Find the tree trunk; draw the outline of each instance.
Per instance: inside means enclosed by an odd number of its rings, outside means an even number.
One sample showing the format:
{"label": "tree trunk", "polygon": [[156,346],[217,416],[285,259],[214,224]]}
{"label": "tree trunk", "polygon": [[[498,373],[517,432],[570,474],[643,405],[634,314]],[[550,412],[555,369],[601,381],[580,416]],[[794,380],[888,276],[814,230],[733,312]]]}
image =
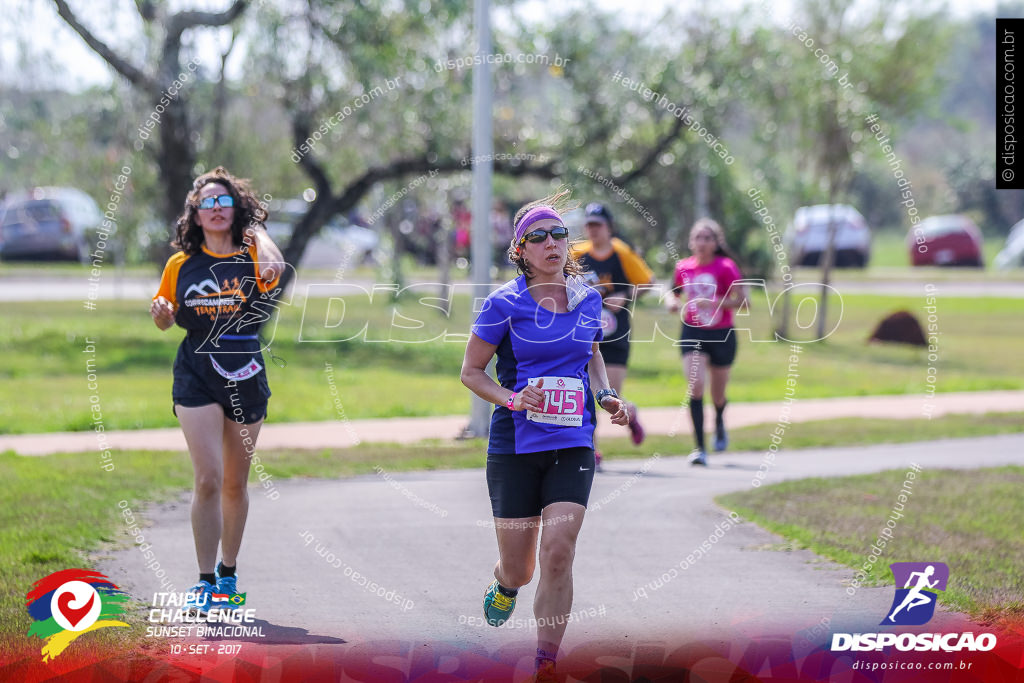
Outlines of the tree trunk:
{"label": "tree trunk", "polygon": [[436,241],[436,261],[438,269],[440,288],[439,296],[445,300],[445,308],[446,314],[450,314],[451,308],[451,267],[452,257],[450,202],[446,191],[444,204],[437,208],[438,223],[436,232],[433,237]]}
{"label": "tree trunk", "polygon": [[[196,161],[195,147],[191,139],[187,111],[183,102],[178,99],[173,99],[166,105],[159,128],[160,134],[160,151],[156,154],[160,180],[164,189],[162,215],[169,226],[173,226],[175,221],[182,211],[186,195],[191,190]],[[159,102],[159,96],[154,104],[154,108]]]}
{"label": "tree trunk", "polygon": [[822,255],[822,276],[820,302],[817,320],[817,340],[824,340],[827,314],[828,293],[835,252],[835,240],[837,228],[837,221],[835,199],[836,194],[834,183],[830,182],[829,186],[828,201],[829,202],[826,247]]}
{"label": "tree trunk", "polygon": [[403,219],[403,214],[399,211],[389,211],[386,215],[386,223],[392,242],[392,248],[390,274],[391,281],[399,286],[392,300],[396,300],[404,285],[401,263],[402,247],[403,240],[400,230],[400,226]]}

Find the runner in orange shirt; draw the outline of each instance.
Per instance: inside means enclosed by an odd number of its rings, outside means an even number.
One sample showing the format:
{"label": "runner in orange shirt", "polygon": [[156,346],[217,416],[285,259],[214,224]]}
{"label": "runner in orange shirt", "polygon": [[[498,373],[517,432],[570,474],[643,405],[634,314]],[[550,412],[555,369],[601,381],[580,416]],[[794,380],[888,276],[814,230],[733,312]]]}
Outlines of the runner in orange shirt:
{"label": "runner in orange shirt", "polygon": [[[573,255],[588,272],[589,281],[601,293],[603,300],[604,339],[600,344],[611,386],[621,395],[626,377],[630,346],[632,305],[655,281],[651,269],[625,242],[614,236],[612,215],[604,205],[592,202],[585,209],[585,227],[588,240],[573,246]],[[644,431],[638,419],[636,406],[630,402],[627,406],[631,418],[629,424],[633,442],[638,445],[645,439]],[[596,459],[600,469],[600,453]]]}
{"label": "runner in orange shirt", "polygon": [[[232,610],[240,605],[223,597],[237,594],[236,564],[248,511],[247,483],[250,463],[270,395],[257,333],[273,309],[273,295],[284,266],[281,253],[262,227],[267,215],[248,183],[220,167],[198,177],[186,199],[172,245],[181,249],[168,260],[149,311],[158,328],[165,331],[175,324],[187,330],[174,362],[173,409],[185,435],[194,469],[194,487],[191,516],[200,580],[190,590],[186,607],[203,613],[215,605]],[[219,544],[222,561],[215,567]]]}

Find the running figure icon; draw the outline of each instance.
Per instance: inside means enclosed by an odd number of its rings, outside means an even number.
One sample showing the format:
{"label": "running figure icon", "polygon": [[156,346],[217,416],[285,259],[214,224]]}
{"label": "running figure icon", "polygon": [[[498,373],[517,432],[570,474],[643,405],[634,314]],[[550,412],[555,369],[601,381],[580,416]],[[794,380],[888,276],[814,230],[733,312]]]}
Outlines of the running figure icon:
{"label": "running figure icon", "polygon": [[[911,572],[903,588],[910,589],[902,602],[888,617],[889,621],[895,623],[895,615],[905,608],[909,612],[913,607],[929,604],[935,599],[934,594],[926,594],[921,591],[926,588],[934,588],[940,583],[937,578],[933,583],[928,580],[935,572],[935,567],[929,564],[923,572]],[[911,588],[911,583],[915,580],[917,576],[917,583]]]}

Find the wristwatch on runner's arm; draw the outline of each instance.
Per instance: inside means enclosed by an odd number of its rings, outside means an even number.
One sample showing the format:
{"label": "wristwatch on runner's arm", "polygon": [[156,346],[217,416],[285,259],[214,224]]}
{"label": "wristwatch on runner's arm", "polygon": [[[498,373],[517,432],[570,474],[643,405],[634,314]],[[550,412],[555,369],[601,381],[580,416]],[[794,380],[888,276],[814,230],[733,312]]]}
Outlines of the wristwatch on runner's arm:
{"label": "wristwatch on runner's arm", "polygon": [[595,395],[595,400],[598,406],[601,406],[603,398],[610,396],[615,398],[619,398],[617,392],[612,388],[606,388],[598,391]]}

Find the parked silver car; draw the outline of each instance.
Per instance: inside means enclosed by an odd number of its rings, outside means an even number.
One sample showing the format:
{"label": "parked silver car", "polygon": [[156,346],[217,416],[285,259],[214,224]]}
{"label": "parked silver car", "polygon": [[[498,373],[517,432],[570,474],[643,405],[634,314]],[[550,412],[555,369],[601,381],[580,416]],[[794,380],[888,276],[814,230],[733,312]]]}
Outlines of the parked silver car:
{"label": "parked silver car", "polygon": [[0,256],[4,259],[70,259],[86,263],[96,237],[96,231],[103,219],[102,214],[94,200],[82,191],[74,188],[54,187],[39,187],[26,192],[9,195],[4,202],[0,226]]}
{"label": "parked silver car", "polygon": [[[318,234],[311,239],[306,248],[300,267],[337,268],[343,263],[353,267],[373,261],[380,239],[376,231],[349,222],[343,218],[336,216],[329,220]],[[308,209],[308,205],[303,199],[293,199],[280,202],[272,202],[268,208],[270,216],[266,226],[269,235],[283,248],[290,238],[294,226]]]}
{"label": "parked silver car", "polygon": [[830,218],[836,222],[834,266],[864,268],[870,260],[871,235],[865,219],[856,209],[847,204],[806,206],[798,209],[786,233],[790,262],[797,265],[806,266],[818,265],[827,245]]}

